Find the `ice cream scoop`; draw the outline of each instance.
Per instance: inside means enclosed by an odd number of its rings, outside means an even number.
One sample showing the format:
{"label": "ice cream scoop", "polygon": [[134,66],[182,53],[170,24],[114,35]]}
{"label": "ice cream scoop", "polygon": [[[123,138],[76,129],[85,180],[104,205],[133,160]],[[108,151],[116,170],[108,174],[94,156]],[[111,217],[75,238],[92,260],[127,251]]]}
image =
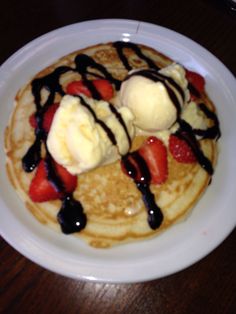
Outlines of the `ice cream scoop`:
{"label": "ice cream scoop", "polygon": [[133,113],[135,117],[134,123],[137,127],[147,131],[159,131],[168,129],[175,123],[178,114],[181,110],[181,108],[188,98],[189,94],[187,87],[187,81],[185,78],[185,72],[182,66],[178,64],[173,64],[159,71],[151,70],[139,70],[131,72],[121,86],[120,95],[120,100],[122,105],[128,107]]}
{"label": "ice cream scoop", "polygon": [[71,174],[79,174],[99,166],[107,164],[116,160],[122,155],[127,153],[130,147],[130,142],[134,135],[133,116],[129,108],[125,107],[117,109],[110,104],[104,101],[98,101],[85,97],[76,97],[67,95],[62,98],[59,108],[56,113],[48,136],[47,143],[48,150],[56,161],[67,169]]}

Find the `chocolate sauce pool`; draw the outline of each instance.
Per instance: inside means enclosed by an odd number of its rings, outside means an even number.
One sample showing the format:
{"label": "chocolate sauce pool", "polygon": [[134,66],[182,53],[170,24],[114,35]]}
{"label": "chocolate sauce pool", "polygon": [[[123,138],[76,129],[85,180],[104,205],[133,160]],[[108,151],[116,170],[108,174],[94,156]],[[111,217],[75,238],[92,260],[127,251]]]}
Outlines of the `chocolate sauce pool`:
{"label": "chocolate sauce pool", "polygon": [[[64,97],[65,93],[60,82],[61,76],[69,71],[78,72],[94,99],[98,100],[102,97],[89,78],[91,75],[95,78],[102,78],[107,80],[114,85],[116,90],[119,90],[122,82],[114,77],[104,66],[98,63],[89,56],[84,54],[78,54],[75,58],[75,67],[63,66],[58,67],[51,73],[45,76],[32,81],[32,91],[36,108],[36,115],[37,126],[35,130],[35,140],[22,159],[22,164],[24,171],[31,172],[37,167],[42,157],[42,145],[44,145],[47,152],[45,160],[48,179],[55,188],[63,195],[61,208],[58,213],[57,217],[63,233],[67,234],[81,231],[86,225],[87,219],[81,203],[73,198],[73,194],[67,194],[64,186],[56,172],[53,166],[52,158],[47,150],[46,144],[47,134],[42,127],[44,114],[55,101],[56,94]],[[196,136],[203,138],[218,139],[220,135],[219,122],[217,117],[214,112],[210,111],[205,104],[200,104],[199,107],[206,116],[213,121],[213,126],[206,130],[192,129],[190,125],[180,119],[180,114],[181,104],[173,89],[177,90],[183,102],[184,100],[184,92],[180,86],[171,78],[157,72],[160,68],[148,57],[144,54],[137,44],[119,41],[113,43],[119,57],[124,66],[128,71],[133,70],[124,51],[127,48],[132,49],[136,56],[146,62],[148,70],[140,70],[129,75],[127,79],[134,75],[141,75],[156,82],[159,81],[163,83],[177,111],[177,117],[180,127],[175,134],[187,142],[191,147],[200,165],[211,175],[213,174],[213,168],[210,161],[205,157],[200,148],[197,141]],[[163,215],[155,200],[154,196],[150,189],[151,176],[145,161],[136,151],[121,157],[128,174],[133,180],[141,194],[147,211],[149,225],[153,229],[157,229],[161,224],[163,220]],[[117,145],[117,141],[111,129],[102,121],[97,118],[95,113],[82,97],[78,96],[81,102],[91,113],[96,121],[104,130],[113,145]],[[131,146],[131,139],[122,117],[113,105],[109,104],[110,109],[124,129],[130,146]],[[140,183],[135,180],[136,169],[129,161],[127,155],[132,154],[142,174],[142,179]],[[190,92],[194,94],[197,99],[201,97],[198,91],[189,83]],[[41,93],[45,89],[49,92],[46,102],[42,104]]]}

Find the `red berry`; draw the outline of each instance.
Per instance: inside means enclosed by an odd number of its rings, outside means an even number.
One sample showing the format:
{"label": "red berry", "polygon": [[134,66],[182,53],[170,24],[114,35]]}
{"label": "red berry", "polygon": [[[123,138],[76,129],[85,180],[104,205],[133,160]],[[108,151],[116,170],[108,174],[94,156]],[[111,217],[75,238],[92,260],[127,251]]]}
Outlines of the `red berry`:
{"label": "red berry", "polygon": [[143,157],[146,162],[148,167],[151,174],[151,183],[155,184],[159,184],[164,183],[168,176],[168,169],[167,150],[165,146],[161,140],[153,136],[152,136],[147,139],[147,140],[142,146],[139,150],[140,155]]}
{"label": "red berry", "polygon": [[63,182],[63,183],[65,187],[65,191],[68,193],[72,193],[75,189],[77,185],[77,176],[75,175],[73,175],[66,170],[63,166],[59,164],[54,161],[56,170],[57,173]]}
{"label": "red berry", "polygon": [[107,101],[111,99],[113,97],[114,93],[113,88],[110,82],[104,79],[100,79],[92,81],[95,87],[101,95],[102,99]]}
{"label": "red berry", "polygon": [[[94,86],[97,90],[101,96],[102,99],[107,101],[111,99],[113,97],[114,93],[113,88],[111,84],[108,80],[102,79],[95,79],[97,80],[92,80],[92,82]],[[73,81],[67,85],[66,92],[71,95],[78,95],[83,94],[88,97],[90,97],[92,96],[90,91],[84,83],[83,81]]]}
{"label": "red berry", "polygon": [[84,81],[74,81],[70,83],[69,83],[66,88],[66,93],[72,95],[78,95],[82,94],[88,97],[91,97],[91,93],[87,87],[83,82]]}
{"label": "red berry", "polygon": [[43,127],[44,131],[46,131],[48,133],[50,129],[54,116],[56,112],[59,107],[59,104],[57,103],[53,103],[55,104],[50,105],[46,112],[45,113],[43,119]]}
{"label": "red berry", "polygon": [[45,160],[41,160],[39,164],[34,177],[31,182],[29,190],[29,195],[33,202],[42,202],[59,198],[59,194],[55,189],[52,184],[48,181],[47,176],[46,167],[44,161]]}
{"label": "red berry", "polygon": [[169,139],[169,149],[174,159],[181,163],[194,163],[196,162],[196,158],[191,148],[185,140],[180,138],[177,136],[172,134]]}
{"label": "red berry", "polygon": [[35,115],[35,113],[31,114],[31,116],[29,118],[29,122],[31,126],[35,129],[37,127],[37,123]]}
{"label": "red berry", "polygon": [[[44,131],[48,133],[50,129],[55,113],[59,107],[59,104],[57,103],[53,103],[55,104],[50,105],[47,110],[44,114],[43,119],[43,124],[42,124]],[[29,122],[32,127],[35,128],[37,127],[37,121],[35,115],[35,113],[33,113],[29,118]]]}
{"label": "red berry", "polygon": [[[37,202],[43,202],[60,198],[63,194],[55,189],[53,185],[47,178],[47,172],[45,160],[41,160],[39,164],[34,177],[31,182],[29,190],[29,195],[32,201]],[[73,192],[76,187],[77,183],[77,177],[69,173],[65,168],[54,162],[55,168],[57,172],[65,187],[65,192],[69,193]]]}
{"label": "red berry", "polygon": [[[196,90],[197,92],[201,94],[204,91],[205,87],[205,81],[204,77],[197,73],[192,71],[186,70],[186,79],[187,79],[189,83],[191,83]],[[193,91],[191,93],[191,89],[190,87],[191,97],[193,99],[194,99],[198,96],[194,94]]]}

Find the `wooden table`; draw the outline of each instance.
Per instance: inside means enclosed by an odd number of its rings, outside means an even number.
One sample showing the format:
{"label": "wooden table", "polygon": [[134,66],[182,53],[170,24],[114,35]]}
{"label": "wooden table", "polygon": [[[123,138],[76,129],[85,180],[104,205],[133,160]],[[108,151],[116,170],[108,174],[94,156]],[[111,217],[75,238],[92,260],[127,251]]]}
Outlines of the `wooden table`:
{"label": "wooden table", "polygon": [[[219,247],[198,263],[178,273],[165,278],[144,283],[130,284],[113,284],[84,282],[63,277],[46,270],[26,259],[12,248],[1,238],[0,245],[0,313],[110,313],[164,313],[179,313],[183,314],[204,313],[212,313],[217,314],[236,313],[236,274],[235,270],[236,260],[235,248],[236,244],[236,232],[234,231]],[[229,10],[227,5],[221,1],[199,1],[143,0],[109,1],[105,0],[93,1],[62,0],[20,1],[12,0],[1,3],[0,18],[0,34],[1,38],[0,59],[0,64],[19,48],[31,40],[49,31],[65,25],[86,20],[100,18],[126,18],[145,21],[161,25],[181,33],[193,39],[205,47],[220,59],[235,75],[236,73],[236,14]]]}

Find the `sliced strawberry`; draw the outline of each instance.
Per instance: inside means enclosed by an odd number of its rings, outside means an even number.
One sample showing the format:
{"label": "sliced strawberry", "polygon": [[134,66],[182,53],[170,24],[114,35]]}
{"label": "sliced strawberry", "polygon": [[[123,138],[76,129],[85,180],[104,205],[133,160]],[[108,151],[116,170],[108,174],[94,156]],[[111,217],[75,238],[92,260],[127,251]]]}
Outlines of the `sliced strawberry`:
{"label": "sliced strawberry", "polygon": [[171,134],[169,140],[169,148],[170,152],[174,158],[176,160],[181,163],[194,163],[196,162],[196,158],[191,148],[185,140],[178,137],[178,136]]}
{"label": "sliced strawberry", "polygon": [[[44,113],[43,120],[43,127],[44,131],[48,133],[50,129],[55,113],[59,107],[59,103],[55,103],[51,105],[50,105],[46,112]],[[35,115],[35,113],[33,113],[29,118],[29,122],[32,127],[35,128],[37,127],[37,121]]]}
{"label": "sliced strawberry", "polygon": [[83,81],[74,81],[70,83],[69,83],[66,88],[66,93],[72,95],[78,95],[82,94],[88,97],[91,97],[91,93],[87,87],[87,86],[84,85]]}
{"label": "sliced strawberry", "polygon": [[50,105],[46,112],[45,113],[43,119],[43,127],[44,131],[46,131],[48,133],[50,129],[54,116],[56,112],[59,107],[59,103],[55,103],[51,105]]}
{"label": "sliced strawberry", "polygon": [[31,116],[29,118],[29,122],[31,126],[35,129],[37,127],[37,123],[35,115],[35,113],[31,114]]}
{"label": "sliced strawberry", "polygon": [[33,202],[42,202],[59,198],[59,192],[55,190],[55,189],[52,184],[48,181],[47,176],[46,166],[45,165],[44,160],[41,160],[39,164],[34,177],[31,182],[29,190],[29,195]]}
{"label": "sliced strawberry", "polygon": [[[103,100],[109,100],[113,97],[114,93],[113,88],[111,84],[108,80],[102,79],[95,79],[97,80],[92,80],[92,82],[94,86],[97,90],[101,96]],[[91,93],[90,91],[84,83],[83,81],[73,81],[67,85],[66,92],[71,95],[78,95],[83,94],[88,97],[91,97]]]}
{"label": "sliced strawberry", "polygon": [[110,82],[104,79],[96,79],[98,80],[94,80],[93,83],[95,87],[101,95],[102,99],[107,101],[111,99],[113,97],[114,93],[113,88]]}
{"label": "sliced strawberry", "polygon": [[148,138],[146,142],[136,151],[129,154],[122,158],[121,167],[124,173],[132,178],[136,182],[150,182],[150,180],[152,184],[162,184],[167,178],[168,172],[167,150],[162,141],[157,138],[153,136]]}
{"label": "sliced strawberry", "polygon": [[[186,78],[191,85],[195,88],[197,92],[201,94],[204,90],[205,86],[205,81],[204,77],[197,73],[192,71],[186,70]],[[190,86],[190,89],[191,97],[194,99],[198,96],[196,92],[194,94],[194,90],[192,88],[192,91]]]}
{"label": "sliced strawberry", "polygon": [[[33,202],[43,202],[60,198],[63,194],[63,192],[59,192],[47,178],[47,170],[45,160],[41,160],[39,164],[34,177],[31,182],[29,190],[29,195]],[[55,167],[57,174],[64,184],[65,190],[64,192],[70,193],[73,192],[76,187],[77,183],[77,177],[69,173],[66,169],[55,162]]]}
{"label": "sliced strawberry", "polygon": [[77,185],[77,176],[70,173],[61,165],[55,162],[54,161],[55,165],[56,171],[63,183],[65,187],[65,191],[68,193],[70,193],[74,191]]}
{"label": "sliced strawberry", "polygon": [[161,140],[151,135],[139,150],[140,155],[143,157],[147,164],[150,172],[151,174],[151,183],[155,184],[159,184],[163,183],[167,179],[168,173],[168,172],[167,149]]}

